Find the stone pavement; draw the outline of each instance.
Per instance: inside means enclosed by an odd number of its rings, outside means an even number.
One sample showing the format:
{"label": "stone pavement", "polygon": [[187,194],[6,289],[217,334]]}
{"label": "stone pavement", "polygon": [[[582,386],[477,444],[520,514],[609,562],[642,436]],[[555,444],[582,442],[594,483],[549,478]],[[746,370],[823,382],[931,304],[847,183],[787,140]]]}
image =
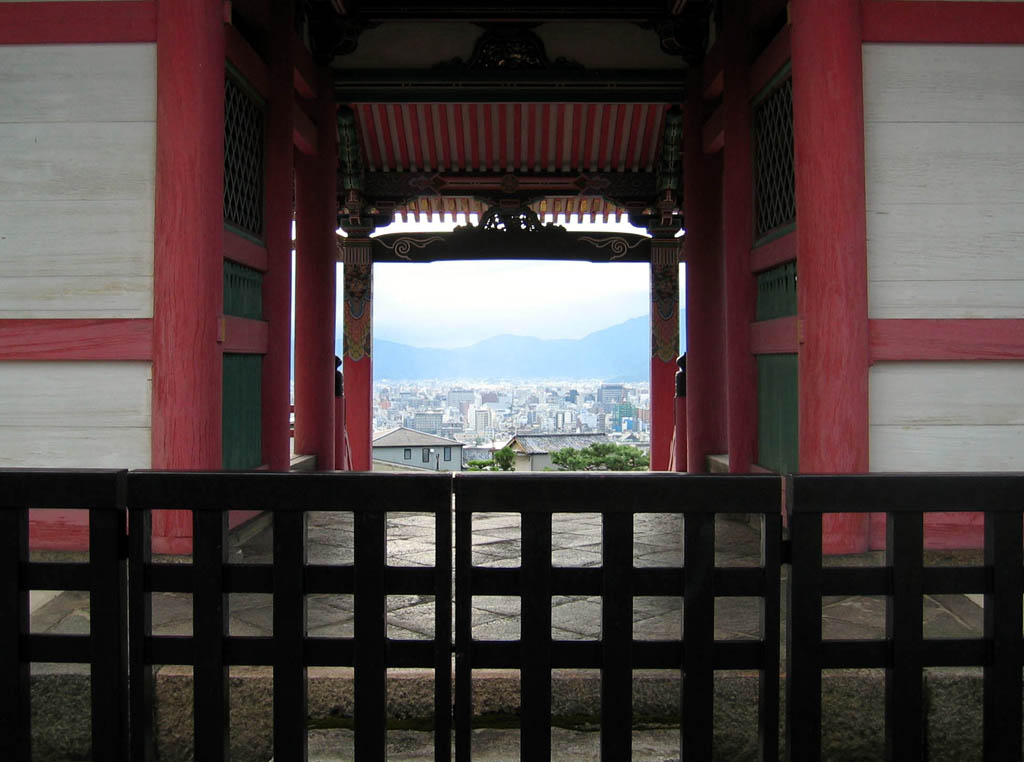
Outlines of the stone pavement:
{"label": "stone pavement", "polygon": [[[351,714],[351,670],[323,670],[315,682],[329,699],[315,699],[311,669],[310,708],[310,760],[338,760],[352,737],[337,720]],[[879,638],[885,635],[885,597],[855,596],[823,599],[823,633],[826,638]],[[556,514],[553,518],[552,563],[557,566],[599,566],[601,561],[600,515]],[[387,559],[391,566],[432,566],[434,558],[434,518],[428,514],[390,513],[387,519]],[[521,545],[519,516],[515,514],[479,514],[474,517],[473,561],[480,566],[513,567],[519,564]],[[682,517],[641,513],[634,520],[634,559],[637,567],[680,565]],[[89,596],[86,592],[32,593],[31,631],[79,635],[89,631]],[[353,561],[353,521],[350,513],[308,513],[307,555],[309,563],[342,564]],[[982,608],[963,595],[925,596],[924,637],[978,637],[982,627]],[[552,637],[567,640],[600,638],[601,598],[584,596],[556,596],[552,601]],[[397,594],[387,598],[387,636],[398,639],[420,639],[433,637],[433,597]],[[651,640],[677,638],[681,629],[680,597],[638,597],[634,599],[634,639]],[[716,565],[757,566],[761,532],[742,518],[719,517],[716,527]],[[520,633],[519,598],[474,597],[473,630],[477,639],[517,639]],[[309,636],[351,637],[353,633],[353,596],[308,596],[307,629]],[[759,637],[759,598],[718,598],[715,611],[715,633],[717,639],[749,639]],[[578,718],[593,714],[598,704],[596,673],[581,681],[568,669],[554,676],[553,699],[555,713]],[[653,718],[674,716],[678,706],[678,675],[647,676],[638,672],[635,683],[635,713]],[[272,633],[272,596],[263,594],[231,594],[229,628],[231,635],[256,636]],[[186,594],[153,594],[153,633],[159,635],[191,635],[191,596]],[[518,680],[503,674],[475,691],[476,710],[489,717],[514,716],[518,707]],[[432,710],[429,678],[419,675],[420,688],[395,688],[396,670],[389,672],[389,705],[397,717],[421,717]],[[637,759],[668,760],[678,756],[678,731],[661,729],[656,721],[637,730]],[[597,736],[593,729],[568,723],[552,730],[564,759],[592,758]],[[507,758],[518,743],[517,733],[492,726],[475,730],[475,757],[485,760]],[[272,529],[268,526],[231,545],[230,562],[270,563],[272,555]],[[396,729],[389,734],[393,760],[430,759],[430,733]],[[976,553],[930,554],[930,563],[981,563]],[[87,674],[87,666],[33,665],[33,674]],[[881,553],[826,560],[830,563],[869,565],[880,563]],[[188,678],[182,668],[164,667],[165,686]],[[253,696],[254,712],[269,717],[257,696],[266,696],[263,683]],[[256,675],[260,668],[232,668],[232,679]],[[190,695],[186,681],[166,695]],[[159,734],[169,743],[173,732],[165,727]],[[189,559],[167,558],[167,562],[185,562]],[[190,715],[189,707],[176,709]]]}

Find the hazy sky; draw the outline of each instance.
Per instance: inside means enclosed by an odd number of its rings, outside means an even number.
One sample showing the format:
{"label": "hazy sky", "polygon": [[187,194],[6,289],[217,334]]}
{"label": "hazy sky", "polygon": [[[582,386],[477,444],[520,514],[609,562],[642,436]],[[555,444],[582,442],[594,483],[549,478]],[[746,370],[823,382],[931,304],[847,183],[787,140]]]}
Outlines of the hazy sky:
{"label": "hazy sky", "polygon": [[[644,263],[589,263],[554,261],[458,261],[423,264],[398,263],[374,265],[373,318],[375,337],[417,346],[447,348],[466,346],[494,335],[507,333],[545,338],[576,338],[649,312],[649,266]],[[428,226],[423,223],[396,223],[381,232],[406,232],[451,229],[455,224]],[[568,229],[641,232],[626,223],[585,227],[564,222]]]}

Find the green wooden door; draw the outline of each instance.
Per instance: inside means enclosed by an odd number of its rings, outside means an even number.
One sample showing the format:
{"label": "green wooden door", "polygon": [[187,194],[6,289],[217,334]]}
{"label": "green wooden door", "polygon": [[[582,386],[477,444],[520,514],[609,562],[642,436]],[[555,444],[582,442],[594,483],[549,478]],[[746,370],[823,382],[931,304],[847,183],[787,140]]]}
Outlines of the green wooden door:
{"label": "green wooden door", "polygon": [[758,464],[781,473],[793,473],[798,471],[798,356],[793,354],[758,355]]}
{"label": "green wooden door", "polygon": [[222,448],[223,469],[245,469],[259,467],[262,461],[261,444],[261,400],[262,354],[223,354]]}

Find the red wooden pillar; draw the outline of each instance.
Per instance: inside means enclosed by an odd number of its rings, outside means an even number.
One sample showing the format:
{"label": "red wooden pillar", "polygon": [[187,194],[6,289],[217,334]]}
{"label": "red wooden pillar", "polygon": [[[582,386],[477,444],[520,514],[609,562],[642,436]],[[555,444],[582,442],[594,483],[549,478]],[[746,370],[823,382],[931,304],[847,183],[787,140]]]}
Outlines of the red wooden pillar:
{"label": "red wooden pillar", "polygon": [[372,266],[371,243],[366,230],[359,238],[351,231],[345,242],[343,313],[344,323],[343,358],[345,427],[348,439],[348,456],[351,469],[358,471],[370,470],[372,459]]}
{"label": "red wooden pillar", "polygon": [[269,107],[266,148],[266,195],[265,234],[268,262],[263,282],[263,301],[264,317],[268,324],[267,352],[263,360],[262,391],[262,440],[263,462],[272,470],[287,471],[290,466],[290,437],[289,414],[290,407],[291,233],[294,183],[293,144],[294,71],[292,39],[294,24],[293,3],[287,0],[271,3],[271,15]]}
{"label": "red wooden pillar", "polygon": [[705,113],[702,96],[701,73],[697,71],[690,74],[687,99],[684,111],[684,134],[683,143],[684,221],[686,232],[683,241],[683,258],[686,263],[687,431],[687,472],[705,473],[707,455],[726,452],[725,426],[723,297],[722,292],[722,262],[720,254],[721,200],[720,159],[704,154],[702,135]]}
{"label": "red wooden pillar", "polygon": [[[218,321],[223,301],[223,153],[225,44],[222,3],[217,0],[182,0],[157,3],[157,119],[154,266],[152,467],[159,469],[218,469],[221,465],[221,349],[218,340]],[[188,553],[191,548],[191,514],[183,511],[160,511],[153,516],[154,550],[161,553]]]}
{"label": "red wooden pillar", "polygon": [[655,471],[668,470],[675,422],[675,385],[676,361],[679,351],[679,240],[674,238],[653,238],[651,248],[651,327],[652,331],[650,396],[651,402],[651,447],[650,470]]}
{"label": "red wooden pillar", "polygon": [[[863,96],[862,92],[861,7],[859,0],[795,0],[791,3],[795,173],[798,208],[797,238],[799,267],[798,304],[804,335],[799,357],[799,446],[801,472],[867,472],[869,468],[868,387],[869,349],[868,341]],[[826,516],[823,539],[825,552],[846,553],[868,549],[868,514]]]}
{"label": "red wooden pillar", "polygon": [[751,47],[746,0],[726,4],[723,21],[724,71],[723,111],[725,143],[723,162],[723,190],[722,207],[725,302],[725,348],[727,375],[727,437],[730,471],[734,473],[748,473],[755,458],[757,428],[756,363],[750,348],[750,325],[755,315],[755,281],[751,273],[749,263],[753,232],[753,204],[751,112],[748,90],[748,78]]}
{"label": "red wooden pillar", "polygon": [[317,152],[315,156],[297,155],[296,174],[295,361],[295,453],[317,455],[317,469],[332,470],[335,462],[334,421],[334,350],[337,204],[336,199],[336,174],[337,152],[334,102],[330,87],[324,84],[316,106],[317,130]]}

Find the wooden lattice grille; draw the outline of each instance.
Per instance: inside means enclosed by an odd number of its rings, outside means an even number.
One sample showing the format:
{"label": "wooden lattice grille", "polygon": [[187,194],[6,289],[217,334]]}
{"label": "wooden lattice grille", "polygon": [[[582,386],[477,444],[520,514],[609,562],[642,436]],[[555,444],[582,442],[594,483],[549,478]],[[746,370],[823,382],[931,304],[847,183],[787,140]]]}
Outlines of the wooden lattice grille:
{"label": "wooden lattice grille", "polygon": [[262,299],[262,284],[263,274],[258,270],[230,261],[224,261],[224,268],[223,282],[224,290],[224,314],[258,320],[263,318]]}
{"label": "wooden lattice grille", "polygon": [[264,173],[265,111],[264,104],[239,81],[229,74],[225,80],[224,198],[224,223],[262,240],[264,221]]}
{"label": "wooden lattice grille", "polygon": [[756,320],[768,320],[797,314],[797,276],[796,261],[791,261],[761,272],[757,277],[757,289]]}
{"label": "wooden lattice grille", "polygon": [[792,95],[792,79],[788,76],[755,104],[753,114],[755,230],[755,240],[795,222],[796,216]]}

